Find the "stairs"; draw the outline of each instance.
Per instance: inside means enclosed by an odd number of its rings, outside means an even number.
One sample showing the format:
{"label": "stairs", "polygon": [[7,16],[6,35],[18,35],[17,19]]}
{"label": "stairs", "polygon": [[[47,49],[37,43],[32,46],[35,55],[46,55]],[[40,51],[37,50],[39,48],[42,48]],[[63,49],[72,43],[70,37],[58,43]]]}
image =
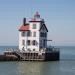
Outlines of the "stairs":
{"label": "stairs", "polygon": [[25,60],[25,58],[22,52],[16,51],[15,50],[15,55],[21,60]]}

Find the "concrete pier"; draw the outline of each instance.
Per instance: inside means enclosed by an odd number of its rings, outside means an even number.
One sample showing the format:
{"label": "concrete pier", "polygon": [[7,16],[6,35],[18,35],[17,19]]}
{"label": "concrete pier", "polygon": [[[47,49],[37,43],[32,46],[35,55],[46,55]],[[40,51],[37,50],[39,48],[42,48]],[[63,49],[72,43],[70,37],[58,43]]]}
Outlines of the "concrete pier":
{"label": "concrete pier", "polygon": [[27,51],[21,52],[19,50],[15,50],[11,51],[12,50],[6,51],[4,53],[4,59],[9,60],[13,60],[26,61],[58,61],[59,59],[60,54],[59,50],[54,49],[56,50],[52,50],[48,51],[50,50],[40,52],[39,50],[39,52],[35,51],[30,51],[32,52]]}

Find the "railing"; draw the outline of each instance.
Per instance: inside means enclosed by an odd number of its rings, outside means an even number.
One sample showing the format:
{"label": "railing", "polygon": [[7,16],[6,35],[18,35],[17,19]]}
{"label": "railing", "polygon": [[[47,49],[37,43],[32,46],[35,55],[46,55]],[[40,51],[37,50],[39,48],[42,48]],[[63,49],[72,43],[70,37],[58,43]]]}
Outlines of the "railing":
{"label": "railing", "polygon": [[40,51],[29,51],[25,50],[27,51],[22,51],[17,48],[17,49],[10,48],[6,48],[4,52],[11,52],[24,53],[42,53],[55,51],[59,51],[61,49],[53,47],[51,46],[52,47],[44,48],[40,49]]}
{"label": "railing", "polygon": [[20,59],[24,59],[24,58],[23,54],[18,51],[16,51],[14,52],[20,56]]}
{"label": "railing", "polygon": [[61,50],[58,48],[56,48],[52,46],[51,46],[47,48],[46,51],[47,52],[59,52]]}
{"label": "railing", "polygon": [[45,52],[50,53],[54,52],[53,53],[60,51],[59,50],[59,48],[49,47],[51,48],[43,48],[39,50],[41,51],[22,51],[18,49],[9,48],[5,49],[6,51],[4,52],[9,53],[7,52],[12,53],[13,51],[14,55],[15,55],[21,59],[19,60],[44,60],[45,56]]}

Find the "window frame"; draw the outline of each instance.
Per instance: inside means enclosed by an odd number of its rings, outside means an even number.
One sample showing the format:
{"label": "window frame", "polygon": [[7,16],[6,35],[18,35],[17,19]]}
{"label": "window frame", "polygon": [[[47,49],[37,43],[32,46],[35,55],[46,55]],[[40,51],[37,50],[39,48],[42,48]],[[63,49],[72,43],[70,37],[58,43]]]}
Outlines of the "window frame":
{"label": "window frame", "polygon": [[33,24],[33,29],[37,29],[36,24]]}
{"label": "window frame", "polygon": [[27,45],[30,46],[31,45],[31,41],[29,40],[27,40]]}
{"label": "window frame", "polygon": [[25,32],[23,32],[25,31],[21,32],[21,36],[24,37],[25,36]]}
{"label": "window frame", "polygon": [[45,32],[40,32],[40,37],[47,37],[47,33]]}
{"label": "window frame", "polygon": [[35,47],[36,43],[36,40],[33,40],[32,42],[32,46],[33,44]]}
{"label": "window frame", "polygon": [[33,49],[33,51],[36,51],[36,49]]}
{"label": "window frame", "polygon": [[22,43],[22,45],[25,46],[25,40],[23,38]]}
{"label": "window frame", "polygon": [[36,32],[33,32],[33,37],[36,37]]}
{"label": "window frame", "polygon": [[27,37],[28,35],[30,37],[32,34],[31,30],[30,32],[29,30],[27,33]]}

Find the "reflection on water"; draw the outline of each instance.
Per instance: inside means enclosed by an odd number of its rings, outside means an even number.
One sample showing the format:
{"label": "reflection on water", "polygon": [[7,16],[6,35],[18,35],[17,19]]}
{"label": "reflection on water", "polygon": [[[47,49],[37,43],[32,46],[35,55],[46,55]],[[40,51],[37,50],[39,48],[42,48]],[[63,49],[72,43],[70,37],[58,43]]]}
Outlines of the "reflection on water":
{"label": "reflection on water", "polygon": [[24,61],[22,62],[0,62],[0,75],[67,75],[65,74],[71,75],[75,75],[75,61],[59,61],[55,62],[57,61],[43,62],[30,62]]}
{"label": "reflection on water", "polygon": [[[52,75],[53,72],[58,72],[56,71],[59,70],[59,67],[57,67],[58,62],[21,62],[23,63],[19,63],[18,69],[20,73],[20,75],[47,75],[51,74]],[[55,73],[55,74],[56,74],[57,73]]]}
{"label": "reflection on water", "polygon": [[19,62],[18,65],[18,69],[20,73],[20,75],[41,75],[42,67],[43,67],[43,63],[39,62],[21,62],[23,63]]}

